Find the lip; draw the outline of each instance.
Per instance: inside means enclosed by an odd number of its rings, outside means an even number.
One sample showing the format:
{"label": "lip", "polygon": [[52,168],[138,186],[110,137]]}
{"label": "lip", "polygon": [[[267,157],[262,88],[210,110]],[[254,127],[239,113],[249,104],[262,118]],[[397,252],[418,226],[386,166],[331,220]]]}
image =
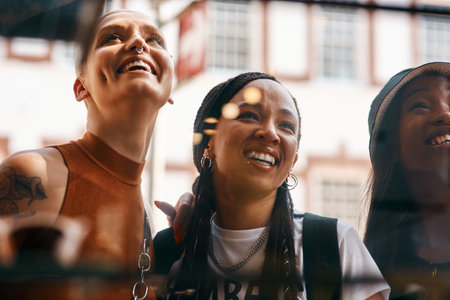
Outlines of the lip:
{"label": "lip", "polygon": [[[254,147],[247,149],[244,151],[244,156],[254,165],[265,168],[271,168],[275,167],[279,164],[280,160],[279,156],[276,152],[276,151],[269,147],[261,148],[252,148]],[[255,160],[248,157],[248,155],[252,152],[267,154],[273,157],[275,161],[273,165],[264,165]]]}
{"label": "lip", "polygon": [[432,144],[432,140],[437,137],[442,136],[449,135],[450,133],[450,128],[442,128],[435,130],[425,137],[425,144],[435,147],[444,146],[449,145],[449,143],[439,144]]}
{"label": "lip", "polygon": [[[121,71],[127,64],[128,64],[134,61],[136,61],[140,60],[147,64],[149,67],[150,65],[150,73],[156,76],[158,76],[159,72],[156,69],[155,65],[149,60],[142,56],[133,56],[126,59],[119,64],[119,67],[118,67],[116,72],[119,74],[123,74],[125,72]],[[145,70],[143,70],[138,70],[140,71],[149,72]],[[131,71],[126,71],[129,72],[133,72]]]}

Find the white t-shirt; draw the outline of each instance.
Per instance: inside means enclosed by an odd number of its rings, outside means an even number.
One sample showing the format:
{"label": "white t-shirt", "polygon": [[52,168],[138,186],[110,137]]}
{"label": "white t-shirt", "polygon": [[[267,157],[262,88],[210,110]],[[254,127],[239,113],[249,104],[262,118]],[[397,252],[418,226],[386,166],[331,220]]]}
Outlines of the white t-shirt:
{"label": "white t-shirt", "polygon": [[[346,224],[338,222],[337,228],[342,274],[345,279],[360,278],[380,279],[367,283],[357,283],[349,285],[343,284],[342,299],[351,299],[360,300],[365,299],[381,291],[384,299],[388,299],[390,288],[383,278],[378,268],[354,228]],[[216,280],[217,286],[213,288],[213,292],[210,299],[216,300],[216,290],[218,300],[229,299],[239,299],[243,300],[247,297],[257,295],[257,289],[251,280],[258,278],[262,271],[266,241],[255,255],[241,268],[233,272],[225,274],[216,266],[208,255],[209,267],[218,279]],[[245,230],[229,230],[218,227],[213,221],[211,228],[211,235],[213,239],[213,247],[215,255],[222,265],[227,267],[237,264],[248,255],[250,249],[263,232],[264,228]],[[298,264],[297,268],[303,277],[303,256],[302,241],[303,217],[294,219],[294,241]],[[306,300],[306,291],[300,291],[298,295],[298,299]]]}

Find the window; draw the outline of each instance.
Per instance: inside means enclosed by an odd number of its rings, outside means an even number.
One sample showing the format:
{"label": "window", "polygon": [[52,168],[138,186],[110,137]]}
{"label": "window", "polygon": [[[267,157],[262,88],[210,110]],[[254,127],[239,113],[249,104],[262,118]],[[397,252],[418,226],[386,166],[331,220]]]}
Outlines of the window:
{"label": "window", "polygon": [[342,78],[351,79],[357,77],[356,54],[356,9],[327,6],[320,6],[317,11],[315,20],[316,28],[316,43],[318,72],[320,76],[327,78]]}
{"label": "window", "polygon": [[324,179],[321,183],[323,203],[323,215],[336,217],[348,224],[356,225],[358,221],[358,216],[355,212],[359,200],[362,187],[359,182],[348,180]]}
{"label": "window", "polygon": [[208,65],[213,68],[220,69],[235,69],[244,70],[249,69],[250,29],[250,4],[247,2],[234,2],[230,1],[224,2],[218,1],[214,1],[210,3],[210,23],[211,27],[210,36],[210,43],[208,51]]}
{"label": "window", "polygon": [[419,16],[419,59],[421,63],[424,63],[434,61],[450,61],[450,18],[437,16],[425,15]]}
{"label": "window", "polygon": [[19,59],[27,61],[35,62],[50,61],[52,57],[54,42],[48,40],[37,38],[33,38],[16,37],[6,40],[7,46],[7,57],[13,59]]}

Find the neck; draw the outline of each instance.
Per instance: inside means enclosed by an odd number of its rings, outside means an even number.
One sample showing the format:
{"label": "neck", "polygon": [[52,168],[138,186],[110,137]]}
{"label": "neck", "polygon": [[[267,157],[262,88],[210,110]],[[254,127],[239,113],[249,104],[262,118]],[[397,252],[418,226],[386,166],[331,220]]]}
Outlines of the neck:
{"label": "neck", "polygon": [[432,262],[438,263],[450,261],[450,236],[447,229],[450,228],[450,185],[448,181],[448,175],[443,177],[439,176],[425,174],[415,175],[411,176],[407,176],[408,183],[411,188],[412,195],[417,202],[421,212],[421,224],[423,224],[426,236],[426,242],[420,245],[417,249],[417,254],[423,258]]}
{"label": "neck", "polygon": [[116,122],[113,124],[94,122],[87,122],[87,130],[98,137],[116,151],[122,155],[136,162],[144,162],[146,157],[150,142],[152,136],[157,115],[156,112],[148,122],[137,122],[134,120],[124,120],[121,122]]}
{"label": "neck", "polygon": [[215,223],[219,226],[223,228],[237,230],[258,228],[266,226],[269,222],[272,212],[276,197],[276,191],[266,195],[243,195],[243,193],[239,193],[239,196],[233,193],[223,191],[227,189],[221,189],[220,193],[216,193],[216,214]]}
{"label": "neck", "polygon": [[406,174],[406,179],[412,195],[418,204],[422,212],[426,213],[428,215],[445,213],[450,216],[450,177],[448,173],[444,174],[430,173],[416,173],[410,174]]}
{"label": "neck", "polygon": [[442,263],[450,261],[450,236],[448,233],[448,228],[450,228],[450,214],[447,212],[436,212],[424,211],[422,214],[423,224],[426,236],[426,242],[420,245],[417,249],[417,254],[421,257],[433,263]]}

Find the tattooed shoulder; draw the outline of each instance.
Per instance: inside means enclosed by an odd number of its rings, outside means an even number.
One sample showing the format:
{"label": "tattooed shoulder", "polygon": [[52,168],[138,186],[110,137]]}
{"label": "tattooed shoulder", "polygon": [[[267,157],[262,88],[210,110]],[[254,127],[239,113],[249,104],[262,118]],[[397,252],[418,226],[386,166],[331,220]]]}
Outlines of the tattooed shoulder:
{"label": "tattooed shoulder", "polygon": [[5,215],[19,215],[19,207],[17,203],[20,201],[24,201],[28,200],[27,204],[28,208],[34,200],[42,200],[47,198],[42,182],[40,177],[32,176],[26,176],[21,174],[17,174],[15,168],[8,166],[0,168],[0,216]]}

